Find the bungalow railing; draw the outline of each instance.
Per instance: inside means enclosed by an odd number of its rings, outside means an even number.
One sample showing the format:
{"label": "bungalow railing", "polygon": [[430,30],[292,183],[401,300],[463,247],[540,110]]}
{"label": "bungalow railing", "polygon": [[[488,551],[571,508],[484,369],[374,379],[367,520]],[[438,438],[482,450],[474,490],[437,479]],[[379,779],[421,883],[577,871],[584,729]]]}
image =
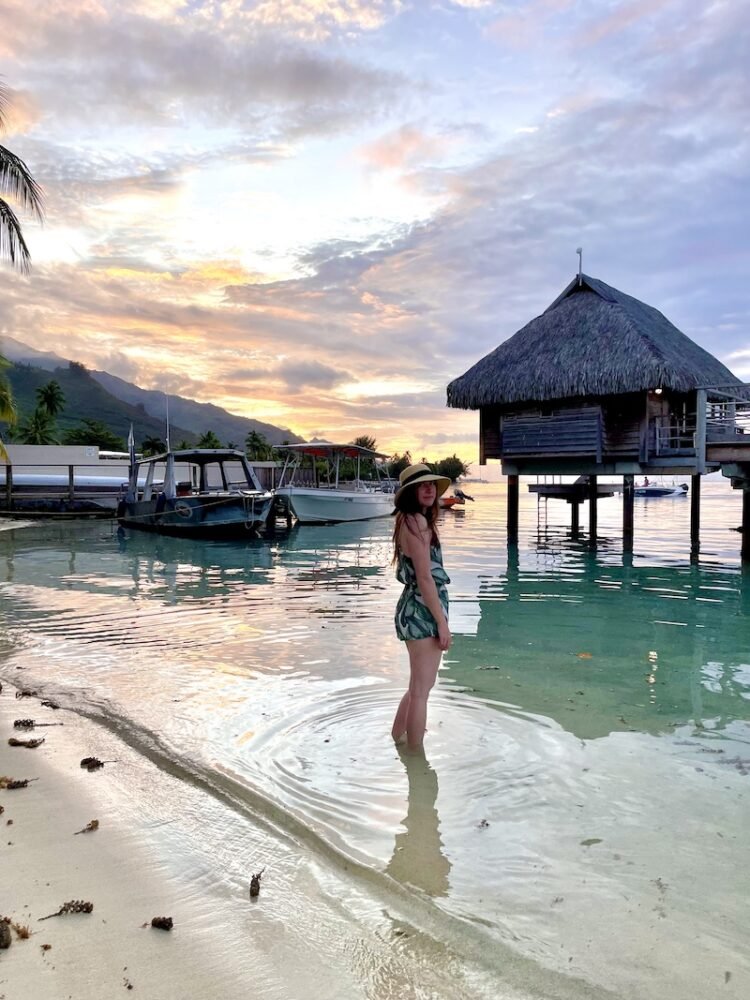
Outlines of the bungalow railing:
{"label": "bungalow railing", "polygon": [[698,472],[704,472],[706,463],[706,448],[711,445],[734,444],[747,447],[750,459],[750,383],[739,385],[733,384],[704,386],[697,390],[697,401],[696,452],[698,460]]}
{"label": "bungalow railing", "polygon": [[750,384],[742,385],[731,384],[723,386],[706,386],[697,390],[695,412],[682,415],[673,414],[651,417],[648,429],[648,456],[658,457],[679,456],[695,456],[699,472],[705,472],[706,446],[725,444],[746,444],[750,455]]}

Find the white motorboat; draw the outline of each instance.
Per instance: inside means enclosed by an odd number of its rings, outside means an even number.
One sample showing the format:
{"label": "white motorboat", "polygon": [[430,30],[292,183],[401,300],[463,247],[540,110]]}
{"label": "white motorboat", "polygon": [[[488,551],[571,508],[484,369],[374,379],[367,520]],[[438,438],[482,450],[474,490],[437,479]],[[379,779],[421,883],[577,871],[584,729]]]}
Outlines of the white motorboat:
{"label": "white motorboat", "polygon": [[[279,451],[286,452],[287,457],[275,494],[287,503],[293,515],[301,524],[349,522],[388,516],[393,510],[393,491],[381,481],[379,463],[388,456],[354,444],[335,444],[324,440],[278,447]],[[362,479],[364,473],[369,471],[374,478]]]}
{"label": "white motorboat", "polygon": [[642,485],[634,487],[634,495],[638,497],[647,497],[658,498],[665,497],[686,496],[688,492],[688,484],[671,485],[652,483],[645,481]]}
{"label": "white motorboat", "polygon": [[273,493],[262,489],[244,453],[233,449],[192,449],[168,452],[133,463],[127,494],[118,507],[118,520],[123,527],[182,537],[212,539],[241,539],[263,530],[267,525],[274,500]]}

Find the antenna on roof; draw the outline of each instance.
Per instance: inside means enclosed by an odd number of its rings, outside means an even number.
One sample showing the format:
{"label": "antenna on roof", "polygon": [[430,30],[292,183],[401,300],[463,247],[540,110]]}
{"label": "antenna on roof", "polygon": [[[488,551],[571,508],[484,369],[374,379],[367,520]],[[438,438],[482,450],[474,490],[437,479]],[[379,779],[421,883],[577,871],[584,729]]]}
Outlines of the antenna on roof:
{"label": "antenna on roof", "polygon": [[579,258],[578,277],[578,285],[581,286],[582,284],[582,261],[583,247],[576,248],[576,252]]}

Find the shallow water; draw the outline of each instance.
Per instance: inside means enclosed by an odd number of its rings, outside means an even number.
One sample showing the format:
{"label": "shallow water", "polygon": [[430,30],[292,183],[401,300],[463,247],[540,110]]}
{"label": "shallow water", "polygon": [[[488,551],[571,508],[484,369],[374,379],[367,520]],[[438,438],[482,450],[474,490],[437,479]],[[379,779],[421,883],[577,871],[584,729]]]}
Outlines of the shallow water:
{"label": "shallow water", "polygon": [[[357,872],[357,898],[346,903],[361,915],[395,893],[417,905],[411,919],[470,965],[493,951],[527,959],[528,995],[551,995],[528,971],[537,966],[623,998],[745,997],[750,987],[745,939],[750,907],[746,838],[750,773],[750,576],[739,565],[740,496],[722,482],[704,483],[701,560],[689,561],[689,501],[684,498],[636,500],[635,555],[623,558],[620,540],[621,499],[600,502],[598,551],[569,536],[566,504],[523,496],[520,546],[509,553],[504,538],[505,493],[497,484],[471,484],[476,503],[442,515],[441,532],[451,584],[453,642],[430,705],[427,760],[399,756],[388,741],[389,722],[407,676],[405,652],[393,633],[392,616],[399,589],[390,566],[390,522],[300,528],[271,542],[197,543],[117,532],[99,521],[21,526],[0,533],[0,598],[4,677],[37,686],[121,729],[133,743],[225,793],[228,801],[301,845],[317,862]],[[501,962],[496,989],[474,983],[473,995],[500,996]]]}

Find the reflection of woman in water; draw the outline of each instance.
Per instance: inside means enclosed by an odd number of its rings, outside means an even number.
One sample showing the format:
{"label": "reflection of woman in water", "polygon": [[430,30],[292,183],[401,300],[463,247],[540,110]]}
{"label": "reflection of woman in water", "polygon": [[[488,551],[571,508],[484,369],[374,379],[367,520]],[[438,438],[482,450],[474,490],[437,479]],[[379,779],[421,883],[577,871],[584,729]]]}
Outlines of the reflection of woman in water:
{"label": "reflection of woman in water", "polygon": [[402,760],[406,768],[409,786],[407,814],[403,821],[404,831],[396,835],[393,855],[385,870],[400,882],[417,886],[432,896],[446,896],[449,889],[448,875],[452,866],[442,852],[442,844],[439,834],[439,819],[436,807],[438,788],[437,775],[423,754],[402,754]]}
{"label": "reflection of woman in water", "polygon": [[409,688],[402,698],[393,723],[392,736],[399,743],[405,736],[410,750],[419,750],[422,746],[426,723],[427,699],[436,679],[442,653],[450,647],[451,635],[448,624],[448,596],[446,586],[450,581],[443,567],[441,549],[436,527],[439,497],[449,487],[450,479],[433,474],[425,464],[416,464],[405,469],[400,476],[400,487],[395,495],[396,518],[393,535],[394,547],[393,561],[397,564],[397,578],[404,586],[396,611],[395,624],[398,638],[406,643],[410,666]]}

